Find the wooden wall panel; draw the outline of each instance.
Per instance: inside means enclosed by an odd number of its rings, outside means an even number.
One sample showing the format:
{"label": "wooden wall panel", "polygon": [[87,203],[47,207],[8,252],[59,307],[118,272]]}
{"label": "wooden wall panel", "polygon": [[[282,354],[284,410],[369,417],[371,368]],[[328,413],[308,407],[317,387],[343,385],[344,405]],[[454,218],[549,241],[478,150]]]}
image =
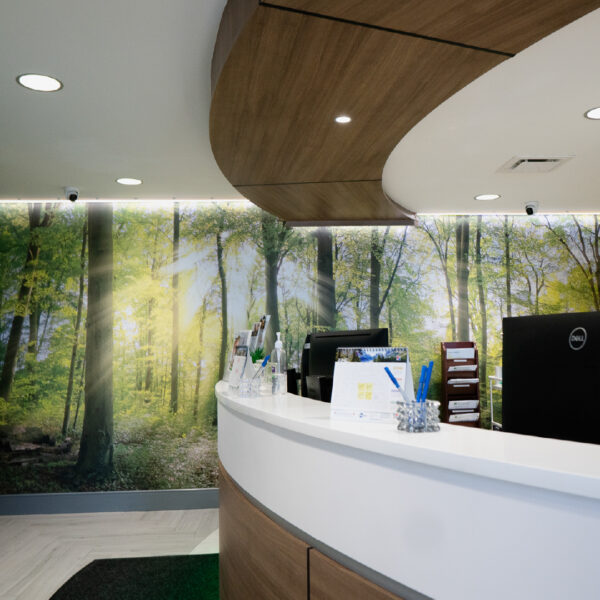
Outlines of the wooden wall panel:
{"label": "wooden wall panel", "polygon": [[310,590],[310,600],[401,600],[398,595],[393,594],[358,575],[334,561],[312,547],[309,553]]}
{"label": "wooden wall panel", "polygon": [[[420,119],[469,82],[506,58],[494,54],[264,7],[260,7],[240,35],[217,83],[211,109],[211,144],[217,162],[228,179],[235,185],[345,181],[380,179],[385,161],[398,142]],[[349,114],[353,122],[341,126],[333,121],[338,114]]]}
{"label": "wooden wall panel", "polygon": [[259,186],[238,186],[237,189],[247,198],[265,210],[275,214],[292,225],[301,224],[310,224],[314,221],[323,224],[351,224],[358,222],[397,224],[413,224],[414,214],[404,209],[385,197],[381,187],[381,180],[369,181],[293,184]]}
{"label": "wooden wall panel", "polygon": [[220,506],[219,523],[220,563],[220,600],[246,600],[254,598],[264,600],[306,600],[308,592],[307,545],[293,536],[276,524],[248,501],[221,466],[219,485]]}
{"label": "wooden wall panel", "polygon": [[359,22],[377,26],[439,38],[446,40],[514,54],[587,13],[600,7],[599,0],[443,0],[325,0],[273,0],[270,4]]}

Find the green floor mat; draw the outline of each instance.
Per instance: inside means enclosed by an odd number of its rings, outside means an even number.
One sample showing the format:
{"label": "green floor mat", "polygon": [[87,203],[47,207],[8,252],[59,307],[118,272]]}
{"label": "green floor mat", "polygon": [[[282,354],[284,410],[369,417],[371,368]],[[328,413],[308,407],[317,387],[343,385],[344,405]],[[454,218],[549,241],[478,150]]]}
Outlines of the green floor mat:
{"label": "green floor mat", "polygon": [[219,572],[218,553],[205,555],[183,555],[154,557],[95,560],[74,575],[49,600],[188,600],[219,600]]}

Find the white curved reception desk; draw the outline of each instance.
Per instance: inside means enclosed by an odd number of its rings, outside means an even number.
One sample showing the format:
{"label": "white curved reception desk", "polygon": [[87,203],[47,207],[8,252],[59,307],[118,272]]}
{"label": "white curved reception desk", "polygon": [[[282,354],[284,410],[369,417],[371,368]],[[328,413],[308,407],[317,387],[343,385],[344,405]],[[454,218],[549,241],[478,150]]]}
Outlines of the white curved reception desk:
{"label": "white curved reception desk", "polygon": [[217,384],[219,432],[218,449],[224,473],[254,506],[308,545],[396,595],[408,599],[458,600],[600,598],[600,572],[596,553],[600,544],[600,446],[444,425],[438,433],[411,434],[397,431],[394,425],[340,422],[329,419],[329,405],[289,394],[279,398],[240,399],[229,393],[226,383]]}

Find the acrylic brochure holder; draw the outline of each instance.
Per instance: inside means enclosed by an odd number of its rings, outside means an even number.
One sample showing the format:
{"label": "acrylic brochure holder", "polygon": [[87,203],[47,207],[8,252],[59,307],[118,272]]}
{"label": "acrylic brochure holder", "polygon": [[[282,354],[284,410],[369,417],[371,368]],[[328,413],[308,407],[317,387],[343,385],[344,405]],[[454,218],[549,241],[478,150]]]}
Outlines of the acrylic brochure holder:
{"label": "acrylic brochure holder", "polygon": [[331,420],[343,420],[395,423],[399,400],[403,399],[402,392],[393,384],[385,370],[387,366],[410,401],[415,399],[408,349],[404,347],[384,347],[380,348],[337,348],[331,403]]}

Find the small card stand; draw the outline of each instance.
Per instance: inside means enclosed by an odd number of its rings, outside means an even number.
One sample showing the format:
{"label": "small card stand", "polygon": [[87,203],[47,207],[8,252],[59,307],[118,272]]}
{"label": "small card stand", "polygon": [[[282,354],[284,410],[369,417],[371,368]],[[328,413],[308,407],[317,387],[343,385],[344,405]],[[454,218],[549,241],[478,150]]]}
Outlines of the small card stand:
{"label": "small card stand", "polygon": [[352,420],[370,422],[381,422],[394,423],[397,410],[396,404],[401,395],[392,383],[384,368],[389,368],[409,399],[414,399],[413,383],[408,351],[406,347],[358,348],[348,348],[338,348],[334,372],[331,408],[331,419],[336,420]]}

